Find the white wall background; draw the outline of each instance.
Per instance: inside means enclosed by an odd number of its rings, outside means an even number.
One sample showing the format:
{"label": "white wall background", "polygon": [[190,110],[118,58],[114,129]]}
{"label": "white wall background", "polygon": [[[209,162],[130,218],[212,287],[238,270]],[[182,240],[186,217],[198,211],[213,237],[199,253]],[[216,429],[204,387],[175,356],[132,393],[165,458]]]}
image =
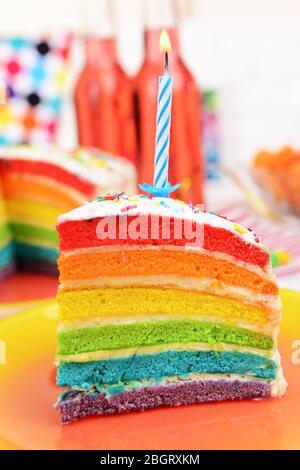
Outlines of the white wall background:
{"label": "white wall background", "polygon": [[[216,87],[220,94],[221,126],[224,158],[228,161],[242,160],[246,162],[261,147],[277,147],[288,144],[300,147],[300,0],[175,0],[181,14],[180,25],[182,54],[202,87]],[[89,2],[101,4],[102,0],[0,0],[0,35],[15,34],[40,34],[68,29],[79,34],[88,29],[106,30],[107,26],[100,13],[93,14],[93,25],[85,13],[85,5]],[[120,61],[129,74],[135,74],[143,61],[143,9],[146,0],[108,0],[115,13],[114,28],[118,38],[118,48]],[[72,56],[72,71],[69,87],[69,95],[62,118],[58,142],[65,147],[76,144],[76,139],[72,101],[72,88],[84,60],[78,40]],[[149,0],[160,3],[162,14],[160,19],[165,18],[167,0]],[[187,16],[189,12],[193,12],[193,17]]]}

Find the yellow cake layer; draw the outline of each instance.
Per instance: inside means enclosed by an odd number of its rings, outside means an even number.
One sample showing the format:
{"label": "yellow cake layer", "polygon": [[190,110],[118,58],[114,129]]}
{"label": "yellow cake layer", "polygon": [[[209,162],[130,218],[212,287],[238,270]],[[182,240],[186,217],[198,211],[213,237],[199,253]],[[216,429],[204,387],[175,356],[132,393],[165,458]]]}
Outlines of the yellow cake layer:
{"label": "yellow cake layer", "polygon": [[29,201],[24,201],[18,200],[8,199],[6,200],[8,215],[10,220],[41,225],[47,227],[52,228],[56,225],[58,216],[61,214],[61,209],[55,208],[57,207],[52,207],[47,204],[37,202]]}
{"label": "yellow cake layer", "polygon": [[210,318],[218,318],[229,323],[240,321],[263,326],[268,325],[273,312],[264,307],[246,303],[232,298],[221,297],[200,292],[170,288],[170,289],[151,287],[125,287],[123,288],[92,288],[60,291],[58,295],[59,308],[59,320],[65,325],[81,321],[85,321],[104,317],[109,319],[110,316],[125,317],[144,315],[143,316],[162,314],[169,315],[191,316]]}
{"label": "yellow cake layer", "polygon": [[[7,215],[4,204],[2,200],[0,200],[0,225],[6,222],[7,218]],[[1,193],[0,196],[1,198]]]}

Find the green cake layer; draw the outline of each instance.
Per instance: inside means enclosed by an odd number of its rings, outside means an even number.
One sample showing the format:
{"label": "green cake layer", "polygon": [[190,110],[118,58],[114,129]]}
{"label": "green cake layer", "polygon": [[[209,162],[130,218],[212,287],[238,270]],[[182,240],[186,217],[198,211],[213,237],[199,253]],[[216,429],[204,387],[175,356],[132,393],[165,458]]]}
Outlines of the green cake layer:
{"label": "green cake layer", "polygon": [[196,342],[201,342],[213,344],[219,342],[251,347],[268,350],[273,349],[273,341],[271,337],[247,330],[208,322],[190,321],[157,321],[155,322],[111,325],[100,327],[89,327],[63,330],[58,333],[58,354],[75,354],[100,350],[109,350],[142,346],[149,345],[179,343]]}
{"label": "green cake layer", "polygon": [[19,237],[33,239],[37,239],[41,241],[52,243],[56,245],[58,244],[58,235],[56,231],[45,227],[19,223],[13,222],[9,224],[15,237]]}
{"label": "green cake layer", "polygon": [[0,245],[1,247],[2,241],[6,241],[5,242],[9,239],[11,235],[10,230],[8,224],[4,224],[0,225]]}

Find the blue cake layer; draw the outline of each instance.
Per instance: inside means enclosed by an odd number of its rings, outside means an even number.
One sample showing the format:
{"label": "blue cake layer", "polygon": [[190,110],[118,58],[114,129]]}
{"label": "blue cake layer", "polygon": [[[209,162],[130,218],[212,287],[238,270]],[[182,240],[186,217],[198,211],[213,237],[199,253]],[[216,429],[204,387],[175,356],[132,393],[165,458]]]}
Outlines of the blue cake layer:
{"label": "blue cake layer", "polygon": [[58,368],[57,382],[59,386],[76,386],[87,389],[94,384],[113,384],[135,380],[141,380],[149,378],[160,379],[167,376],[184,375],[194,373],[230,374],[251,375],[258,378],[269,379],[274,379],[277,371],[277,365],[274,361],[259,355],[247,353],[207,351],[170,351],[162,353],[149,355],[135,355],[130,357],[81,363],[71,362],[61,362]]}
{"label": "blue cake layer", "polygon": [[0,249],[0,268],[3,268],[8,265],[12,263],[14,258],[14,248],[13,243],[9,243],[9,244],[4,247],[5,248]]}
{"label": "blue cake layer", "polygon": [[32,260],[49,261],[52,263],[56,263],[58,255],[58,250],[54,248],[43,247],[35,245],[30,245],[23,243],[15,242],[15,253],[18,258],[22,258],[28,260]]}

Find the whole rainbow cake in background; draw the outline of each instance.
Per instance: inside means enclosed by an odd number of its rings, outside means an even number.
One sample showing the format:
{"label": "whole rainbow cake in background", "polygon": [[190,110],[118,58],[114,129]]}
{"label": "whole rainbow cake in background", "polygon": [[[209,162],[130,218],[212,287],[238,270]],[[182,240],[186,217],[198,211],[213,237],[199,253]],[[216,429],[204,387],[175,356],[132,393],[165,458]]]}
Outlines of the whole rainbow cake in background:
{"label": "whole rainbow cake in background", "polygon": [[134,191],[136,187],[136,178],[134,166],[123,158],[115,157],[93,150],[80,148],[71,152],[61,151],[54,147],[15,146],[0,150],[0,279],[13,270],[15,261],[27,269],[48,272],[57,272],[56,264],[58,253],[58,239],[55,227],[58,215],[77,207],[87,200],[92,200],[99,194],[104,194],[117,188],[118,191]]}
{"label": "whole rainbow cake in background", "polygon": [[156,407],[225,400],[276,397],[284,393],[286,386],[282,373],[277,344],[281,311],[281,305],[268,251],[253,232],[212,213],[203,212],[198,208],[173,199],[142,196],[128,196],[124,193],[99,198],[59,217],[58,225],[60,254],[59,258],[60,284],[58,295],[59,313],[57,364],[57,384],[65,389],[56,404],[64,424],[89,415],[100,415],[139,410]]}

